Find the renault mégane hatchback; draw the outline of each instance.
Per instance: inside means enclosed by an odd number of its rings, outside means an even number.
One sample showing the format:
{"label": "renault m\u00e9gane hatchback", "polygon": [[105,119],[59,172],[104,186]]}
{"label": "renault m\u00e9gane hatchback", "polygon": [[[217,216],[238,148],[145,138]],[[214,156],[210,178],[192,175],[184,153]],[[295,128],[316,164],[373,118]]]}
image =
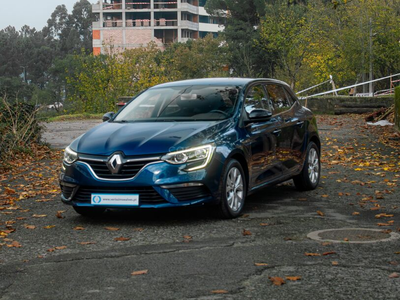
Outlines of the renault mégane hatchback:
{"label": "renault m\u00e9gane hatchback", "polygon": [[139,94],[117,113],[108,113],[102,118],[105,122],[90,130],[72,142],[65,150],[60,180],[62,192],[61,198],[64,203],[71,205],[81,215],[98,215],[111,208],[160,208],[210,204],[215,205],[222,217],[231,218],[239,216],[243,209],[246,196],[261,188],[293,178],[296,187],[302,190],[316,189],[320,179],[320,142],[315,118],[309,109],[302,106],[286,83],[270,79],[210,78],[174,82],[157,85]]}

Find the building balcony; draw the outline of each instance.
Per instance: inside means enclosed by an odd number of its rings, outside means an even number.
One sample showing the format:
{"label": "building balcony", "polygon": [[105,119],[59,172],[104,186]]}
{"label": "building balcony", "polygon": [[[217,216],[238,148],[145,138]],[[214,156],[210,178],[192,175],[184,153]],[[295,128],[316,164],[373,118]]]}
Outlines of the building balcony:
{"label": "building balcony", "polygon": [[151,21],[148,19],[133,19],[131,20],[126,20],[126,27],[150,27],[151,25]]}
{"label": "building balcony", "polygon": [[199,23],[197,23],[190,21],[186,20],[182,20],[181,22],[181,26],[182,28],[186,28],[191,30],[198,31],[199,29]]}
{"label": "building balcony", "polygon": [[199,14],[199,7],[192,5],[188,3],[181,3],[181,10],[184,11],[194,14]]}
{"label": "building balcony", "polygon": [[117,3],[111,4],[107,3],[103,3],[103,10],[121,10],[122,8],[122,3]]}
{"label": "building balcony", "polygon": [[178,21],[176,20],[169,20],[161,18],[159,19],[154,20],[154,26],[159,27],[174,27],[178,26]]}
{"label": "building balcony", "polygon": [[142,10],[151,9],[151,7],[150,2],[127,2],[125,5],[126,10]]}
{"label": "building balcony", "polygon": [[158,1],[160,2],[154,2],[154,9],[177,9],[177,2],[164,2]]}
{"label": "building balcony", "polygon": [[103,27],[107,28],[116,27],[123,27],[123,21],[121,20],[107,20],[103,22]]}
{"label": "building balcony", "polygon": [[99,13],[101,8],[100,4],[92,4],[92,12],[95,13]]}
{"label": "building balcony", "polygon": [[101,28],[101,24],[98,20],[97,22],[92,22],[92,29],[97,29]]}

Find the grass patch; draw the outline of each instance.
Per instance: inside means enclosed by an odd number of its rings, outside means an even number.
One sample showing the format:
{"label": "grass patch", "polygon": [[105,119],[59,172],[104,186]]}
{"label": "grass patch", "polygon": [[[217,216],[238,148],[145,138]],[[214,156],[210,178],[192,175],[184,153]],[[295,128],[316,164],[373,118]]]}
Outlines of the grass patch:
{"label": "grass patch", "polygon": [[96,114],[84,113],[82,114],[75,114],[61,115],[47,118],[46,120],[47,122],[66,121],[77,120],[96,119],[101,120],[103,115],[104,114]]}

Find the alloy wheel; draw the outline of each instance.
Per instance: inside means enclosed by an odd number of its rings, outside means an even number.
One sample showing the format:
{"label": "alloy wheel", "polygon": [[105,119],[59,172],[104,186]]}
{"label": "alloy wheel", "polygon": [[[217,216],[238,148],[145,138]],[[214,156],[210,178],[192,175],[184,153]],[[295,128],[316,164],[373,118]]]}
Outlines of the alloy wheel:
{"label": "alloy wheel", "polygon": [[229,171],[226,182],[226,197],[228,204],[228,205],[232,211],[236,212],[240,210],[242,206],[244,201],[243,196],[244,196],[243,187],[243,178],[238,168],[234,167],[229,170]]}

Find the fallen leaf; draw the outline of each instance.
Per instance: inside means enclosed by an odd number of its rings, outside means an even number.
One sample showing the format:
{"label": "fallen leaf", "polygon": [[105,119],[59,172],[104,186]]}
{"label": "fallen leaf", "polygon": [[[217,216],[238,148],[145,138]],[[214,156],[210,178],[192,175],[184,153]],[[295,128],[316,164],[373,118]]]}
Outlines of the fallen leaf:
{"label": "fallen leaf", "polygon": [[56,250],[62,250],[67,248],[67,246],[58,246],[53,248]]}
{"label": "fallen leaf", "polygon": [[48,216],[44,214],[38,215],[40,214],[35,214],[33,215],[32,216],[32,217],[37,218],[42,218]]}
{"label": "fallen leaf", "polygon": [[345,241],[349,241],[349,239],[347,238],[342,239]]}
{"label": "fallen leaf", "polygon": [[12,248],[10,247],[21,248],[22,246],[19,242],[15,241],[14,241],[10,244],[7,244],[7,247]]}
{"label": "fallen leaf", "polygon": [[85,228],[80,226],[76,226],[78,227],[74,227],[73,230],[78,230],[76,231],[85,230]]}
{"label": "fallen leaf", "polygon": [[113,240],[117,241],[128,241],[132,238],[121,237],[123,236],[119,237],[118,237]]}
{"label": "fallen leaf", "polygon": [[256,263],[253,265],[258,266],[268,266],[268,264],[266,263]]}
{"label": "fallen leaf", "polygon": [[336,254],[336,252],[334,251],[330,251],[328,252],[324,252],[323,255],[324,256]]}
{"label": "fallen leaf", "polygon": [[226,294],[229,292],[225,290],[214,290],[212,291],[211,292],[211,293],[216,294]]}
{"label": "fallen leaf", "polygon": [[134,228],[133,230],[136,231],[141,232],[145,229],[141,228]]}
{"label": "fallen leaf", "polygon": [[332,261],[332,265],[335,266],[339,265],[338,261]]}
{"label": "fallen leaf", "polygon": [[298,198],[298,201],[307,201],[307,198]]}
{"label": "fallen leaf", "polygon": [[325,195],[327,194],[321,196],[324,198],[330,197],[328,196],[330,195]]}
{"label": "fallen leaf", "polygon": [[330,242],[324,242],[320,245],[325,246],[332,245],[332,243]]}
{"label": "fallen leaf", "polygon": [[132,276],[143,275],[147,274],[148,272],[148,270],[142,270],[138,271],[135,271],[131,273]]}
{"label": "fallen leaf", "polygon": [[377,223],[377,226],[392,226],[392,224],[388,222],[389,223]]}
{"label": "fallen leaf", "polygon": [[354,212],[351,214],[355,216],[356,215],[360,215],[360,213],[358,212]]}
{"label": "fallen leaf", "polygon": [[266,223],[260,223],[260,226],[268,226],[272,224]]}
{"label": "fallen leaf", "polygon": [[386,218],[390,218],[394,216],[395,215],[391,214],[382,213],[380,214],[375,215],[375,218],[379,219],[384,217]]}
{"label": "fallen leaf", "polygon": [[307,253],[306,251],[305,255],[308,256],[321,256],[321,254],[317,253]]}
{"label": "fallen leaf", "polygon": [[243,229],[242,234],[244,236],[251,236],[252,234],[249,230]]}
{"label": "fallen leaf", "polygon": [[390,273],[389,278],[399,278],[400,276],[398,273],[395,272],[391,274]]}
{"label": "fallen leaf", "polygon": [[50,229],[56,227],[56,225],[48,225],[43,227],[45,229]]}
{"label": "fallen leaf", "polygon": [[120,228],[110,227],[105,227],[106,230],[112,231],[116,231],[120,230]]}
{"label": "fallen leaf", "polygon": [[290,281],[296,281],[301,280],[301,276],[286,276],[285,278]]}
{"label": "fallen leaf", "polygon": [[26,227],[24,228],[31,229],[32,230],[36,228],[36,226],[34,225],[30,225],[26,224],[22,226]]}
{"label": "fallen leaf", "polygon": [[325,216],[325,214],[323,212],[319,211],[317,211],[317,214],[321,216]]}
{"label": "fallen leaf", "polygon": [[77,243],[83,245],[96,244],[96,242],[92,242],[88,241],[89,242],[79,242]]}
{"label": "fallen leaf", "polygon": [[64,218],[66,217],[62,216],[62,213],[66,211],[57,211],[56,216],[56,217],[61,219]]}
{"label": "fallen leaf", "polygon": [[283,278],[279,277],[269,277],[270,281],[274,284],[272,285],[280,286],[284,284],[285,284],[285,280]]}

